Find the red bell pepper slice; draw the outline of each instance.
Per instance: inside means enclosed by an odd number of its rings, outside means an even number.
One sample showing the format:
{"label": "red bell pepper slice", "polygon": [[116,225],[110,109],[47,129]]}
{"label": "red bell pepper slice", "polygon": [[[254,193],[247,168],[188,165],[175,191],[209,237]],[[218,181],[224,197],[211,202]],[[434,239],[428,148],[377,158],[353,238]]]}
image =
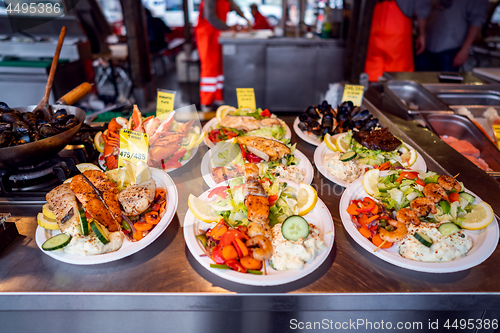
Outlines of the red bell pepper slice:
{"label": "red bell pepper slice", "polygon": [[261,111],[260,114],[263,117],[270,117],[271,115],[270,111],[267,109],[265,109]]}
{"label": "red bell pepper slice", "polygon": [[239,238],[235,238],[232,242],[233,247],[235,248],[238,253],[239,258],[241,258],[248,255],[249,253],[249,251],[245,244]]}
{"label": "red bell pepper slice", "polygon": [[235,229],[231,229],[226,232],[222,236],[219,242],[219,245],[224,246],[228,245],[232,243],[234,239],[244,239],[244,238],[248,239],[249,237],[245,235],[240,231]]}
{"label": "red bell pepper slice", "polygon": [[403,173],[402,171],[396,182],[400,183],[404,178],[409,179],[414,179],[418,178],[418,173],[416,172],[408,172],[404,171]]}
{"label": "red bell pepper slice", "polygon": [[208,196],[209,199],[215,195],[217,195],[223,198],[224,199],[227,197],[228,193],[226,192],[225,191],[231,187],[228,186],[219,186],[221,187],[217,187],[211,190]]}
{"label": "red bell pepper slice", "polygon": [[456,193],[453,192],[448,194],[449,201],[452,203],[456,201],[459,201],[460,199],[460,195],[457,193]]}
{"label": "red bell pepper slice", "polygon": [[246,153],[246,157],[245,157],[248,162],[253,163],[260,163],[261,160],[263,160],[259,157],[251,153]]}
{"label": "red bell pepper slice", "polygon": [[424,187],[426,186],[426,183],[421,179],[417,177],[415,180],[416,184],[417,184]]}
{"label": "red bell pepper slice", "polygon": [[277,194],[269,196],[268,201],[269,199],[269,205],[270,207],[274,206],[274,205],[278,198],[278,195]]}
{"label": "red bell pepper slice", "polygon": [[212,260],[218,264],[224,264],[225,261],[222,255],[221,251],[221,247],[222,246],[218,245],[212,249]]}
{"label": "red bell pepper slice", "polygon": [[367,212],[371,212],[369,211],[373,210],[376,205],[375,201],[368,197],[365,197],[363,201],[364,202],[358,202],[358,207],[360,208],[357,208],[358,213]]}
{"label": "red bell pepper slice", "polygon": [[246,158],[246,153],[245,148],[243,144],[238,145],[240,146],[240,148],[243,160],[247,159]]}
{"label": "red bell pepper slice", "polygon": [[231,259],[226,261],[225,264],[232,269],[239,272],[246,273],[246,269],[241,265],[239,261],[235,259]]}

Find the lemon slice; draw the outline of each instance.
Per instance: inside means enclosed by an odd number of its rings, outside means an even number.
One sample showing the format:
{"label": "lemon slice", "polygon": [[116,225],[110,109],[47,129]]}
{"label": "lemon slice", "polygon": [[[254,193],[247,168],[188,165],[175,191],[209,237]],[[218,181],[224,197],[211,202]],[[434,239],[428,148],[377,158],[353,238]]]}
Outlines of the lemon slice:
{"label": "lemon slice", "polygon": [[191,194],[190,193],[188,200],[188,205],[193,215],[198,219],[206,223],[217,222],[221,219],[221,216],[217,214],[215,210],[203,202],[202,200]]}
{"label": "lemon slice", "polygon": [[318,198],[317,192],[312,186],[301,182],[299,189],[297,197],[297,206],[299,211],[297,215],[303,216],[310,212],[315,206],[317,202]]}
{"label": "lemon slice", "polygon": [[337,151],[337,148],[335,143],[333,139],[332,141],[332,137],[331,135],[327,133],[324,137],[324,141],[326,145],[329,149],[333,151]]}
{"label": "lemon slice", "polygon": [[475,230],[482,229],[488,226],[494,219],[494,213],[490,205],[486,202],[482,201],[474,207],[470,213],[466,215],[465,220],[461,223],[461,227],[468,230]]}
{"label": "lemon slice", "polygon": [[205,138],[207,134],[204,130],[199,136],[195,135],[194,134],[187,148],[187,150],[190,150],[198,146],[202,143]]}
{"label": "lemon slice", "polygon": [[223,105],[219,107],[216,112],[216,117],[218,121],[219,122],[231,112],[233,112],[237,111],[237,109],[231,106],[227,105]]}
{"label": "lemon slice", "polygon": [[380,170],[378,169],[372,169],[368,171],[363,175],[363,179],[362,181],[364,189],[368,194],[372,196],[375,195],[378,190],[378,183],[380,174]]}
{"label": "lemon slice", "polygon": [[54,218],[54,220],[46,218],[43,213],[38,213],[37,217],[37,221],[39,226],[45,229],[58,230],[59,228],[58,224]]}
{"label": "lemon slice", "polygon": [[42,207],[42,209],[43,215],[48,219],[56,220],[55,214],[54,213],[51,209],[48,203]]}
{"label": "lemon slice", "polygon": [[76,164],[77,169],[82,173],[89,170],[94,170],[101,171],[101,169],[97,166],[93,164],[89,163],[81,163],[77,165]]}
{"label": "lemon slice", "polygon": [[100,130],[95,136],[94,139],[94,144],[97,150],[101,153],[103,153],[105,144],[103,137],[102,138],[103,134]]}
{"label": "lemon slice", "polygon": [[402,147],[400,150],[400,152],[402,152],[401,158],[402,162],[402,165],[406,167],[407,166],[411,166],[416,162],[417,158],[417,154],[415,149],[407,149],[406,147]]}
{"label": "lemon slice", "polygon": [[343,138],[349,133],[345,132],[347,133],[342,133],[338,135],[337,136],[335,140],[335,144],[338,151],[342,152],[346,152],[349,148],[349,144],[344,141]]}
{"label": "lemon slice", "polygon": [[137,164],[135,171],[135,182],[136,184],[140,184],[149,180],[152,178],[152,174],[150,169],[148,165],[145,163],[141,161],[140,160]]}

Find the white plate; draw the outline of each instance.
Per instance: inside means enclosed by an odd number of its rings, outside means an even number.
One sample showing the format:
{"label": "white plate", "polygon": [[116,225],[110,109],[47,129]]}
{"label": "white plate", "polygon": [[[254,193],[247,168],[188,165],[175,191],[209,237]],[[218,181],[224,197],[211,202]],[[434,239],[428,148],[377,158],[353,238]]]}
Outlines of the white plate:
{"label": "white plate", "polygon": [[[218,122],[217,118],[212,118],[211,120],[206,123],[203,127],[202,131],[206,131],[207,135],[204,140],[205,144],[210,148],[211,148],[216,145],[212,142],[210,140],[208,137],[209,132],[217,126]],[[286,132],[284,138],[289,139],[291,139],[291,131],[287,124],[282,121],[283,125],[285,126]]]}
{"label": "white plate", "polygon": [[167,190],[167,208],[165,213],[161,220],[150,233],[141,240],[136,242],[131,242],[125,237],[121,248],[117,251],[98,255],[88,256],[83,256],[67,253],[62,250],[50,251],[46,251],[42,250],[42,244],[49,238],[44,229],[38,226],[36,230],[36,242],[41,251],[53,258],[62,262],[79,265],[88,265],[99,264],[118,260],[131,255],[145,248],[159,237],[166,229],[171,222],[176,213],[178,202],[178,195],[176,187],[172,179],[167,174],[160,170],[152,168],[152,174],[157,186]]}
{"label": "white plate", "polygon": [[[346,210],[351,200],[357,199],[361,199],[368,196],[363,187],[362,183],[362,179],[357,179],[344,192],[341,198],[339,207],[341,219],[345,229],[354,240],[362,247],[370,253],[381,259],[397,266],[416,271],[434,273],[447,273],[465,270],[480,264],[484,261],[493,253],[497,246],[499,235],[499,227],[496,219],[486,228],[478,231],[464,230],[471,239],[474,245],[466,256],[447,262],[422,262],[404,258],[398,254],[399,247],[395,245],[388,249],[380,249],[374,253],[376,246],[358,232]],[[476,202],[482,201],[478,196]],[[474,193],[467,191],[473,195]]]}
{"label": "white plate", "polygon": [[[351,183],[340,179],[336,177],[328,171],[326,167],[323,162],[325,156],[333,153],[326,145],[323,141],[316,149],[314,153],[314,162],[317,168],[326,178],[335,183],[339,185],[344,187],[348,187]],[[418,170],[427,171],[427,166],[425,161],[421,155],[417,152],[417,159],[415,163],[409,168],[412,170]],[[413,147],[406,143],[404,143],[408,148],[413,149]],[[332,137],[335,138],[338,134]]]}
{"label": "white plate", "polygon": [[[317,204],[313,210],[304,217],[307,221],[315,225],[320,231],[320,236],[325,243],[326,249],[319,253],[317,257],[312,261],[306,264],[302,270],[279,271],[275,270],[266,262],[267,275],[258,275],[239,273],[232,270],[225,270],[210,268],[210,264],[214,263],[211,259],[206,256],[201,256],[205,253],[195,237],[199,233],[199,229],[208,229],[209,225],[195,218],[189,209],[186,213],[184,223],[184,237],[188,248],[194,257],[204,268],[217,275],[230,281],[248,285],[263,286],[267,286],[285,284],[299,279],[309,274],[318,268],[325,260],[329,254],[332,248],[334,240],[334,223],[330,212],[322,200],[318,198]],[[204,201],[209,201],[208,196],[210,189],[199,197]],[[288,182],[286,183],[296,188],[299,186],[296,183]]]}
{"label": "white plate", "polygon": [[322,142],[322,140],[317,136],[316,135],[307,133],[301,130],[298,126],[300,122],[299,117],[296,117],[293,124],[293,128],[296,134],[303,140],[310,144],[315,146],[319,146]]}
{"label": "white plate", "polygon": [[[307,157],[303,153],[296,149],[293,154],[296,157],[300,159],[300,163],[296,166],[304,173],[304,183],[311,184],[314,176],[314,169],[311,163]],[[217,186],[217,183],[213,177],[212,172],[212,167],[211,160],[212,148],[205,153],[205,154],[202,160],[201,165],[201,173],[205,182],[209,187],[213,187]]]}
{"label": "white plate", "polygon": [[[191,154],[189,158],[187,160],[183,160],[179,163],[181,163],[181,167],[177,168],[164,169],[165,173],[166,171],[167,173],[178,169],[181,168],[191,160],[193,159],[193,158],[196,154],[198,150],[198,145],[191,150]],[[100,153],[98,160],[99,166],[100,166],[102,170],[106,170],[104,157],[102,153]],[[157,168],[158,170],[162,170],[163,169]],[[156,168],[152,167],[149,168],[154,169]]]}

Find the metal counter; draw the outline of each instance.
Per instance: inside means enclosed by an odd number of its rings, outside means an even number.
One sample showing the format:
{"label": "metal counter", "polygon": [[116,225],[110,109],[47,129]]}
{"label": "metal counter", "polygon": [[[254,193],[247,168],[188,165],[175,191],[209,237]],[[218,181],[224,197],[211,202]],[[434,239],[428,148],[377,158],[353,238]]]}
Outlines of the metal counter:
{"label": "metal counter", "polygon": [[[352,322],[389,322],[396,328],[396,322],[420,322],[424,331],[438,320],[441,329],[446,319],[500,319],[500,249],[496,249],[490,258],[478,266],[462,272],[442,274],[423,273],[400,268],[379,259],[360,247],[343,228],[338,208],[343,188],[327,180],[316,169],[313,183],[320,197],[330,209],[335,225],[335,243],[326,261],[313,273],[295,282],[275,287],[250,287],[223,280],[200,266],[186,247],[179,221],[183,221],[189,193],[199,195],[207,189],[200,174],[201,159],[206,151],[206,146],[184,167],[170,174],[177,184],[179,195],[178,213],[168,228],[155,242],[136,254],[114,262],[90,266],[75,266],[56,261],[39,250],[33,238],[37,224],[35,214],[41,210],[40,206],[26,206],[26,216],[15,216],[15,221],[21,235],[0,254],[0,332],[46,332],[68,328],[75,332],[87,332],[105,325],[107,332],[190,332],[194,331],[253,332],[283,332],[302,327],[297,323],[322,322],[324,329],[344,328],[345,323],[350,330],[371,331],[369,326],[353,327]],[[415,142],[425,149],[418,148],[431,171],[444,172],[438,161],[453,174],[460,172],[459,178],[469,188],[490,203],[496,212],[500,214],[500,184],[463,161],[467,160],[446,145],[435,143],[435,135],[413,123],[386,117],[369,102],[364,105],[398,136],[415,147]],[[312,162],[315,147],[304,142],[293,133],[292,141]],[[291,128],[294,117],[282,117]]]}

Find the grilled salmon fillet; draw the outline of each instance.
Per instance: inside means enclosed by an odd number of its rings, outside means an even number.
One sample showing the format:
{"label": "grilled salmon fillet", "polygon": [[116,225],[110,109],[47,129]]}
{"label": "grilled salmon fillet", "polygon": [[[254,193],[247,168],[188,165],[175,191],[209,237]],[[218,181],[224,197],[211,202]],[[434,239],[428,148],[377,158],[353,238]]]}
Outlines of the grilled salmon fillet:
{"label": "grilled salmon fillet", "polygon": [[261,223],[268,223],[269,211],[269,201],[267,195],[258,178],[259,170],[257,165],[253,163],[245,163],[245,170],[246,183],[245,190],[245,205],[247,209],[247,217],[249,221]]}
{"label": "grilled salmon fillet", "polygon": [[105,173],[101,171],[97,170],[88,170],[83,173],[101,193],[106,205],[110,211],[111,214],[118,223],[121,223],[122,219],[120,206],[118,198],[118,191],[115,184],[109,180]]}
{"label": "grilled salmon fillet", "polygon": [[258,120],[253,117],[249,116],[225,116],[219,124],[220,126],[227,127],[235,128],[239,130],[250,131],[258,129],[264,127],[271,127],[275,125],[282,126],[281,122],[276,118],[265,118],[261,120]]}
{"label": "grilled salmon fillet", "polygon": [[241,137],[236,138],[240,144],[244,144],[250,152],[262,158],[267,161],[274,161],[282,158],[287,155],[288,155],[292,152],[287,146],[282,143],[278,141],[266,138],[254,136],[245,136]]}
{"label": "grilled salmon fillet", "polygon": [[118,223],[112,216],[104,204],[99,198],[92,188],[87,182],[82,175],[76,175],[70,183],[70,187],[76,197],[82,204],[87,212],[94,218],[101,223],[107,227],[109,231],[117,231],[120,229]]}
{"label": "grilled salmon fillet", "polygon": [[69,184],[63,184],[58,186],[52,190],[46,195],[46,199],[49,204],[53,210],[58,224],[61,232],[65,232],[65,230],[71,227],[75,223],[79,223],[78,214],[78,203],[74,194],[71,189]]}

